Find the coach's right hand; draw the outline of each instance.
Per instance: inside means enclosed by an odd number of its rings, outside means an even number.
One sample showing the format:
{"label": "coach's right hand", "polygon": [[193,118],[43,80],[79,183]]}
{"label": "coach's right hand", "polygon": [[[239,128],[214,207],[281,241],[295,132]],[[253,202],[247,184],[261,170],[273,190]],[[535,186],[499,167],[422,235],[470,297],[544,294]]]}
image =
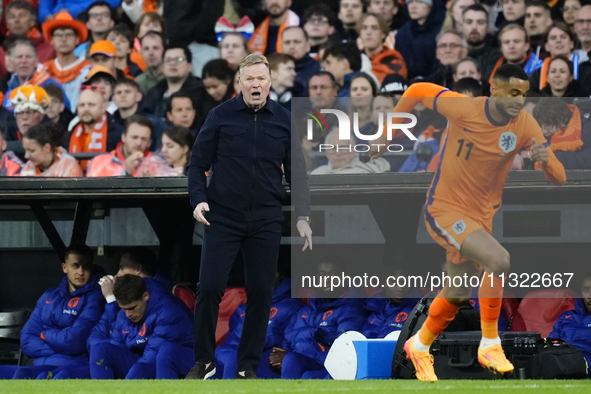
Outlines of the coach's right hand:
{"label": "coach's right hand", "polygon": [[382,134],[380,137],[375,140],[366,142],[370,145],[370,156],[372,160],[376,159],[382,156],[387,150],[389,143],[386,137]]}
{"label": "coach's right hand", "polygon": [[205,219],[204,212],[208,212],[210,211],[208,203],[204,202],[202,202],[197,205],[193,213],[194,218],[199,222],[201,222],[208,226],[211,224]]}

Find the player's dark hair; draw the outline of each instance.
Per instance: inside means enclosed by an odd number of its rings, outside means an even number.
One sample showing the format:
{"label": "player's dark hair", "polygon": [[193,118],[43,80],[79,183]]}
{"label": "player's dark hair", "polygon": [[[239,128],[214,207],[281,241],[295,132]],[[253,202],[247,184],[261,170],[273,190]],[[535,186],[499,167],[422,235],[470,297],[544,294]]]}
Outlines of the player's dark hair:
{"label": "player's dark hair", "polygon": [[135,275],[127,274],[118,278],[115,282],[113,290],[113,294],[120,305],[128,305],[142,299],[147,290],[147,285],[143,278]]}
{"label": "player's dark hair", "polygon": [[493,81],[508,81],[512,78],[516,78],[522,80],[528,80],[528,76],[526,72],[519,65],[513,64],[504,64],[497,69],[493,77]]}
{"label": "player's dark hair", "polygon": [[76,255],[81,256],[86,263],[91,264],[93,263],[94,255],[90,247],[84,244],[72,244],[65,249],[64,255],[64,259],[67,259],[69,255]]}
{"label": "player's dark hair", "polygon": [[535,107],[533,111],[533,116],[540,125],[557,126],[562,128],[568,124],[572,117],[572,113],[565,101],[560,99],[547,97],[548,98],[542,98]]}
{"label": "player's dark hair", "polygon": [[326,60],[328,56],[332,56],[339,61],[344,59],[348,60],[351,70],[356,71],[361,70],[361,53],[355,44],[351,43],[336,43],[326,49],[323,56],[323,60]]}
{"label": "player's dark hair", "polygon": [[146,247],[134,247],[125,250],[121,256],[119,265],[119,269],[123,269],[127,268],[136,270],[141,272],[146,276],[152,278],[156,274],[157,256],[153,251]]}
{"label": "player's dark hair", "polygon": [[154,126],[153,124],[146,116],[138,114],[135,114],[126,120],[125,125],[124,134],[127,134],[129,127],[133,124],[137,124],[141,126],[149,128],[151,137],[154,133]]}
{"label": "player's dark hair", "polygon": [[479,81],[470,77],[466,77],[468,78],[463,78],[454,83],[452,90],[459,93],[463,93],[468,92],[474,97],[478,97],[483,95],[482,87]]}

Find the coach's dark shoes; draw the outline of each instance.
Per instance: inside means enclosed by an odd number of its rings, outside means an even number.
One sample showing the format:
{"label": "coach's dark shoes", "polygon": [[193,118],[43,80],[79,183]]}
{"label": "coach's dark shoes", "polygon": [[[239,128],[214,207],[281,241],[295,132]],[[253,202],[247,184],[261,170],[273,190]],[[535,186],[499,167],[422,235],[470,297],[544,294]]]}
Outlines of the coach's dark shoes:
{"label": "coach's dark shoes", "polygon": [[246,370],[248,371],[243,371],[237,372],[236,376],[235,374],[235,379],[259,379],[254,371]]}
{"label": "coach's dark shoes", "polygon": [[216,372],[215,362],[207,363],[197,362],[191,369],[187,375],[186,375],[185,379],[192,380],[205,380],[211,378]]}

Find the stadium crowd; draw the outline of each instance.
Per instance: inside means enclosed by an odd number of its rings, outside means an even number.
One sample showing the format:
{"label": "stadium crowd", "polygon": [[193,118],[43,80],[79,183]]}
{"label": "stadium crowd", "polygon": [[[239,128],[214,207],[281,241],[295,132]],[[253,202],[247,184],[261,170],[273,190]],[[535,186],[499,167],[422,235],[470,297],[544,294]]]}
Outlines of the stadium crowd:
{"label": "stadium crowd", "polygon": [[[326,174],[436,171],[440,139],[445,134],[446,122],[436,112],[420,107],[413,111],[419,121],[412,130],[417,142],[398,132],[391,143],[403,146],[403,154],[390,154],[374,160],[350,151],[318,152],[320,144],[351,145],[352,141],[335,140],[336,116],[326,116],[324,127],[314,122],[311,140],[305,134],[308,117],[303,109],[337,109],[357,118],[360,134],[374,135],[380,124],[380,115],[391,110],[408,86],[420,81],[436,83],[469,96],[488,96],[494,73],[503,63],[519,64],[531,79],[527,109],[538,120],[554,152],[567,169],[591,169],[590,131],[591,93],[591,4],[579,0],[539,1],[416,0],[403,2],[399,0],[248,0],[217,2],[180,0],[167,2],[155,0],[94,1],[50,0],[16,0],[3,2],[0,57],[0,127],[2,131],[0,175],[69,177],[88,176],[184,176],[188,153],[210,109],[240,94],[238,66],[250,52],[268,56],[272,85],[270,98],[291,110],[292,99],[299,99],[293,113],[307,161],[307,168],[313,175]],[[534,169],[526,151],[516,157],[513,169]]]}
{"label": "stadium crowd", "polygon": [[[436,171],[440,141],[446,130],[446,119],[425,107],[413,110],[419,122],[412,130],[417,143],[398,133],[392,142],[401,145],[410,155],[388,155],[371,161],[345,149],[317,156],[320,143],[349,146],[353,141],[336,138],[337,117],[327,115],[325,128],[313,123],[313,139],[306,138],[306,115],[290,104],[299,97],[313,110],[336,109],[357,117],[360,134],[371,135],[377,131],[381,114],[391,111],[404,91],[415,82],[433,82],[471,97],[488,96],[495,71],[503,64],[518,64],[531,79],[526,108],[536,118],[555,155],[567,169],[591,169],[591,60],[591,4],[581,0],[536,1],[420,0],[247,0],[225,1],[181,0],[14,0],[2,2],[0,65],[0,176],[97,177],[130,176],[184,176],[195,139],[211,108],[240,95],[238,66],[250,52],[267,55],[272,83],[270,98],[293,111],[310,174],[337,174]],[[59,286],[43,293],[21,335],[23,354],[34,359],[32,367],[0,366],[0,379],[135,378],[177,379],[187,374],[193,364],[193,316],[190,308],[173,295],[170,284],[156,274],[155,258],[147,249],[133,249],[122,256],[116,276],[93,276],[92,252],[85,246],[75,245],[68,248],[62,268],[65,275]],[[381,338],[401,328],[420,295],[397,287],[376,293],[367,302],[323,289],[308,300],[291,299],[288,274],[278,271],[264,353],[257,375],[266,378],[326,378],[323,362],[334,340],[344,331],[360,331],[369,338]],[[550,336],[562,339],[580,348],[591,362],[591,276],[585,277],[575,309],[560,315]],[[232,316],[226,341],[216,349],[216,376],[235,378],[237,349],[246,310],[241,305]],[[342,262],[332,257],[321,261],[317,268],[322,275],[343,271]],[[512,163],[515,170],[535,168],[525,151]],[[507,329],[508,319],[500,319],[501,330]]]}

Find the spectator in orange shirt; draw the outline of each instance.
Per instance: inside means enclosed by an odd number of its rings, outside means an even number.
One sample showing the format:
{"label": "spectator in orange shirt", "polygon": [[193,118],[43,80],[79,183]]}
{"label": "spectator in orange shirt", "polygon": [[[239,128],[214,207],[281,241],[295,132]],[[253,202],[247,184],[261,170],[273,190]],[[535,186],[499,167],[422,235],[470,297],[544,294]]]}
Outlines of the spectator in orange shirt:
{"label": "spectator in orange shirt", "polygon": [[382,83],[386,75],[393,73],[399,74],[407,79],[408,73],[405,61],[399,52],[384,45],[384,41],[389,32],[389,27],[385,19],[380,15],[371,13],[367,13],[362,16],[357,25],[357,30],[366,52],[372,63],[372,72],[379,80]]}
{"label": "spectator in orange shirt", "polygon": [[[80,121],[74,127],[70,136],[69,151],[77,153],[81,152],[100,153],[107,152],[116,148],[121,139],[122,129],[115,122],[109,122],[109,116],[106,110],[107,102],[100,87],[95,85],[82,85],[77,110]],[[82,160],[81,165],[84,170],[86,167],[86,162]]]}
{"label": "spectator in orange shirt", "polygon": [[135,115],[127,120],[125,130],[121,136],[121,142],[118,143],[116,149],[107,154],[100,155],[96,157],[89,162],[86,174],[89,177],[105,177],[134,176],[138,175],[138,168],[144,159],[151,156],[149,149],[153,130],[153,126],[149,119],[142,115]]}
{"label": "spectator in orange shirt", "polygon": [[61,132],[51,123],[41,123],[30,128],[23,136],[23,145],[25,149],[25,158],[28,160],[23,167],[20,174],[22,176],[64,177],[82,177],[83,173],[76,159],[69,155],[64,148],[60,147],[62,136]]}
{"label": "spectator in orange shirt", "polygon": [[118,24],[108,33],[107,38],[116,48],[115,63],[115,67],[120,70],[127,76],[136,77],[142,73],[142,70],[129,58],[133,47],[134,39],[133,34],[129,28],[124,24]]}
{"label": "spectator in orange shirt", "polygon": [[[46,41],[40,31],[35,27],[36,23],[37,15],[34,5],[30,1],[20,0],[16,0],[10,2],[6,7],[4,12],[8,31],[8,35],[23,35],[32,40],[36,48],[37,55],[40,63],[54,59],[57,55],[52,45]],[[0,77],[11,71],[6,69],[4,57],[5,53],[3,48],[0,48]]]}

